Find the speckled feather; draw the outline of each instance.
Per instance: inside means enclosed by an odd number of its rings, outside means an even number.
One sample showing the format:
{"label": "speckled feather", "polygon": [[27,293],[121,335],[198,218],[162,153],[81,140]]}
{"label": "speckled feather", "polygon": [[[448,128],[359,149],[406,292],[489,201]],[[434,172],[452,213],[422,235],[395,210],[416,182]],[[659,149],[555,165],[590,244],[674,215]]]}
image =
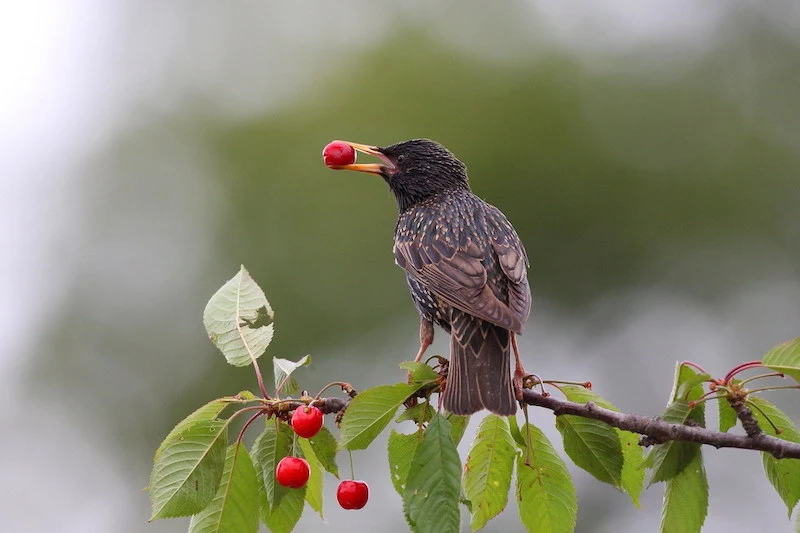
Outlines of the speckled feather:
{"label": "speckled feather", "polygon": [[532,306],[527,276],[527,256],[516,232],[501,211],[474,195],[469,188],[465,166],[440,144],[425,140],[414,140],[381,149],[398,167],[384,176],[397,200],[400,212],[395,230],[394,254],[396,263],[405,270],[412,298],[423,320],[434,322],[451,334],[450,372],[442,400],[444,408],[456,414],[470,414],[484,408],[501,415],[514,414],[516,406],[510,375],[510,332],[521,333]]}

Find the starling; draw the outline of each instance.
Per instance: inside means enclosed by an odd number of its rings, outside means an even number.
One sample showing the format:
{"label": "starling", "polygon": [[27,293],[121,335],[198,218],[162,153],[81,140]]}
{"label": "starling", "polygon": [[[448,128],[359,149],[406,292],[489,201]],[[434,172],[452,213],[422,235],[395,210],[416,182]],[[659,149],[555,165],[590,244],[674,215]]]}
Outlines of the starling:
{"label": "starling", "polygon": [[[483,409],[505,416],[514,414],[524,372],[517,348],[515,335],[521,333],[531,307],[531,298],[526,269],[528,265],[526,253],[515,230],[501,211],[473,194],[469,186],[466,166],[442,145],[428,139],[415,139],[382,148],[347,142],[354,149],[378,157],[384,164],[334,164],[330,167],[379,174],[388,184],[398,204],[399,214],[395,229],[394,255],[396,264],[405,270],[412,298],[421,316],[419,361],[434,338],[434,322],[451,335],[449,372],[442,398],[443,408],[455,414],[468,415]],[[512,346],[516,356],[516,368],[512,385],[510,362]]]}

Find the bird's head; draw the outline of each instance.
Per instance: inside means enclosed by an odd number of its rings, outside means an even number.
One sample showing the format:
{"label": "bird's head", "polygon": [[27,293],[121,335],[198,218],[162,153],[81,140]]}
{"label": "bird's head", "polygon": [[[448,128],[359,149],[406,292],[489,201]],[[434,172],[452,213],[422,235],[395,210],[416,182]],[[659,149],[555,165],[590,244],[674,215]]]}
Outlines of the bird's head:
{"label": "bird's head", "polygon": [[334,166],[330,168],[360,171],[379,175],[387,182],[396,199],[401,212],[420,201],[448,190],[469,189],[466,166],[448,150],[437,142],[426,139],[415,139],[383,147],[372,146],[344,141],[356,150],[376,157],[381,160],[382,164],[354,164]]}

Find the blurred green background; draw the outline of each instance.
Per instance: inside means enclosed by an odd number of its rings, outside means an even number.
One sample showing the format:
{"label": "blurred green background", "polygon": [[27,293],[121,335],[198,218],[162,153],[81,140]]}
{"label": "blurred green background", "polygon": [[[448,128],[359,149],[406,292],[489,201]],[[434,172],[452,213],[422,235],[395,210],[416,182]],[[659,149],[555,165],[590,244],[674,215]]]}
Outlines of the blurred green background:
{"label": "blurred green background", "polygon": [[[522,343],[527,368],[549,378],[592,380],[596,390],[625,410],[657,415],[668,397],[675,361],[692,358],[719,376],[737,362],[757,358],[773,345],[800,334],[800,12],[793,2],[551,2],[547,1],[404,3],[354,1],[286,3],[251,2],[142,4],[94,0],[62,6],[19,5],[1,23],[6,90],[0,104],[0,154],[4,163],[2,313],[9,338],[0,363],[0,398],[4,400],[0,512],[9,531],[174,532],[187,530],[188,519],[148,523],[147,479],[154,449],[169,429],[190,410],[213,397],[256,387],[251,370],[229,368],[204,335],[201,313],[208,298],[245,263],[276,309],[276,336],[261,365],[269,373],[269,356],[312,356],[314,365],[297,376],[309,391],[338,378],[362,388],[404,378],[396,364],[417,352],[417,317],[391,252],[396,207],[382,179],[326,170],[320,151],[332,138],[381,145],[417,137],[438,139],[468,165],[473,190],[510,217],[528,249],[534,306]],[[758,454],[708,450],[711,510],[705,531],[792,530],[780,500],[763,477]],[[361,513],[344,513],[334,504],[334,479],[327,480],[326,525],[308,510],[297,531],[343,530],[358,525],[364,530],[406,531],[399,499],[391,488],[381,443],[355,456],[357,474],[373,486],[372,501]],[[623,495],[574,470],[579,502],[578,531],[654,531],[659,521],[661,486],[651,487],[637,511]],[[513,502],[485,531],[520,531]],[[769,396],[798,420],[798,394]],[[533,419],[556,441],[551,413],[536,412]],[[446,352],[447,340],[440,331],[434,351]]]}

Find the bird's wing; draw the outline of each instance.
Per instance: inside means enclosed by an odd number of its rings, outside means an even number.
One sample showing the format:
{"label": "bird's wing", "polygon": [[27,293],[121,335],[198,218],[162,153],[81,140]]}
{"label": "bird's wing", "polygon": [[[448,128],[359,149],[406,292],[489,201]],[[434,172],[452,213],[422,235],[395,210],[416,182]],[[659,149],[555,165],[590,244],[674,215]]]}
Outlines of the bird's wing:
{"label": "bird's wing", "polygon": [[527,278],[528,259],[524,247],[515,230],[505,216],[496,207],[490,206],[487,212],[487,217],[492,228],[492,247],[497,256],[502,270],[508,279],[508,306],[512,312],[516,314],[524,325],[530,313],[532,302],[529,284]]}
{"label": "bird's wing", "polygon": [[[489,275],[484,264],[487,254],[492,254],[492,248],[486,245],[482,246],[466,232],[456,241],[451,235],[435,232],[413,231],[399,231],[394,246],[395,262],[423,284],[427,289],[453,306],[472,315],[512,331],[521,332],[527,313],[522,313],[525,306],[518,304],[519,296],[513,299],[516,309],[511,308],[497,297],[487,282]],[[497,274],[508,276],[503,261],[512,266],[511,273],[517,275],[517,266],[511,263],[512,256],[501,246],[501,250],[506,258],[500,262],[503,272]],[[525,267],[522,259],[522,279],[525,280]],[[515,285],[513,281],[508,285]]]}

